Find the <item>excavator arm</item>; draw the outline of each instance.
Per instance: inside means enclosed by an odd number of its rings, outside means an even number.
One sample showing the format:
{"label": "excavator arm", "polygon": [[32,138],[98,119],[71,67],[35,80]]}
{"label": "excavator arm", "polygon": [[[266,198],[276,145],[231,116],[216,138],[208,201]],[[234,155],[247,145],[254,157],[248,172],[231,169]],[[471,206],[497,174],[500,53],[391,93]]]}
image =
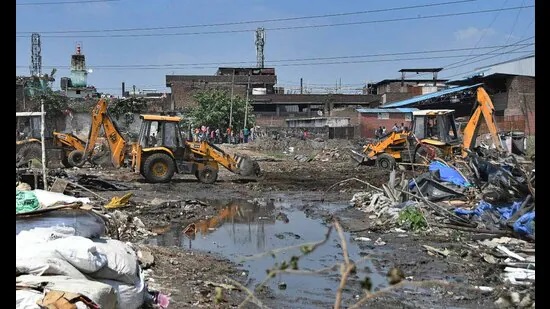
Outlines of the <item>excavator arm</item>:
{"label": "excavator arm", "polygon": [[87,159],[91,157],[101,129],[103,127],[111,154],[111,160],[113,165],[118,168],[123,164],[125,152],[126,142],[123,137],[119,132],[115,124],[110,117],[107,111],[107,103],[105,99],[100,99],[92,111],[92,121],[87,141],[83,153],[82,159],[79,166],[82,166]]}
{"label": "excavator arm", "polygon": [[476,107],[464,129],[463,134],[463,145],[462,156],[467,157],[467,150],[472,150],[475,145],[475,140],[478,134],[481,118],[484,118],[490,133],[493,142],[497,149],[502,151],[503,149],[496,125],[496,122],[494,116],[494,106],[487,92],[481,87],[477,88]]}
{"label": "excavator arm", "polygon": [[243,176],[256,176],[260,173],[259,165],[254,161],[246,157],[238,155],[234,155],[232,156],[226,153],[220,148],[206,141],[198,142],[185,141],[187,145],[192,152],[202,157],[210,158],[230,171]]}

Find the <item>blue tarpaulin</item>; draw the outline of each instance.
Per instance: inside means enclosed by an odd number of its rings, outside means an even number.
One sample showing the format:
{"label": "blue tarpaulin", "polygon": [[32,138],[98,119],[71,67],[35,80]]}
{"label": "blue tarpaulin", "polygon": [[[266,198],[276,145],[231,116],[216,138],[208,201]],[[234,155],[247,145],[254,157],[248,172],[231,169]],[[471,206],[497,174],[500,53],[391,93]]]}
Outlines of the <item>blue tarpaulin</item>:
{"label": "blue tarpaulin", "polygon": [[442,181],[449,182],[462,187],[470,187],[471,183],[465,178],[455,169],[452,167],[448,166],[443,163],[439,161],[432,161],[429,165],[429,171],[439,171],[440,178]]}
{"label": "blue tarpaulin", "polygon": [[[519,209],[521,207],[522,201],[512,203],[508,205],[494,206],[489,203],[485,201],[481,200],[476,208],[472,210],[460,208],[455,208],[455,213],[458,215],[471,215],[480,217],[485,211],[495,211],[499,213],[501,220],[509,220]],[[535,220],[535,211],[533,210],[524,214],[518,219],[514,222],[513,227],[514,231],[522,235],[532,235],[534,231],[531,223]]]}

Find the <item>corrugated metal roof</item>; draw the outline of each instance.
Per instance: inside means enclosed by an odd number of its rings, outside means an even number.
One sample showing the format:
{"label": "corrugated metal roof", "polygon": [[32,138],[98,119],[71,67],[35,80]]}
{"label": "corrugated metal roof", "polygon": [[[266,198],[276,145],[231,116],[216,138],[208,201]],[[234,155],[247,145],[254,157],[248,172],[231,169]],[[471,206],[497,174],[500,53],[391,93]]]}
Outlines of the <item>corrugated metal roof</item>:
{"label": "corrugated metal roof", "polygon": [[441,96],[461,91],[482,85],[483,84],[479,83],[478,84],[467,86],[455,87],[423,95],[400,101],[395,102],[385,105],[381,106],[381,108],[392,108],[401,107],[409,105]]}
{"label": "corrugated metal roof", "polygon": [[360,113],[407,113],[407,112],[411,113],[418,110],[417,108],[396,108],[392,109],[374,108],[357,108],[359,109],[355,109]]}

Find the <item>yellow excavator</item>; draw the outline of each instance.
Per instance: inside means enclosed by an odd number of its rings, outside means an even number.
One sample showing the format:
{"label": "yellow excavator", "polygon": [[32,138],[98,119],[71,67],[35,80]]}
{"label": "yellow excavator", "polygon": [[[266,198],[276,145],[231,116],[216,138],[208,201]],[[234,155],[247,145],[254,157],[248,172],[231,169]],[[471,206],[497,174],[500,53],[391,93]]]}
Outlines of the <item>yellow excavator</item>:
{"label": "yellow excavator", "polygon": [[392,132],[376,142],[364,145],[361,152],[352,150],[351,157],[360,164],[374,165],[387,169],[393,169],[398,162],[420,163],[425,164],[437,157],[445,159],[456,155],[464,157],[474,148],[482,117],[488,128],[494,145],[499,151],[503,151],[494,116],[494,106],[488,94],[482,87],[478,87],[476,93],[476,101],[473,112],[462,133],[462,138],[459,137],[454,119],[454,110],[425,110],[413,111],[413,129],[409,132]]}
{"label": "yellow excavator", "polygon": [[107,103],[104,99],[100,99],[92,111],[92,122],[87,142],[84,150],[74,150],[69,155],[69,160],[80,168],[93,154],[94,146],[102,127],[109,147],[111,162],[115,168],[123,167],[126,158],[131,158],[131,169],[135,172],[139,172],[147,181],[152,183],[169,182],[173,177],[175,173],[194,174],[199,181],[210,184],[217,180],[220,165],[232,172],[245,177],[256,177],[260,175],[260,168],[257,162],[245,156],[228,154],[218,147],[206,141],[198,142],[185,141],[182,137],[180,127],[181,117],[161,115],[141,115],[141,126],[138,141],[129,145],[107,112]]}
{"label": "yellow excavator", "polygon": [[[83,150],[86,143],[71,133],[62,133],[53,131],[52,135],[46,134],[46,151],[49,157],[56,156],[50,151],[53,149],[61,149],[61,163],[66,167],[70,167],[74,166],[68,160],[69,153],[74,150]],[[26,136],[16,130],[16,166],[21,165],[25,165],[28,161],[35,160],[40,161],[42,160],[41,151],[41,142],[37,133],[31,129]],[[16,113],[17,122],[19,123],[19,119],[26,118],[29,127],[36,127],[40,126],[40,113]]]}

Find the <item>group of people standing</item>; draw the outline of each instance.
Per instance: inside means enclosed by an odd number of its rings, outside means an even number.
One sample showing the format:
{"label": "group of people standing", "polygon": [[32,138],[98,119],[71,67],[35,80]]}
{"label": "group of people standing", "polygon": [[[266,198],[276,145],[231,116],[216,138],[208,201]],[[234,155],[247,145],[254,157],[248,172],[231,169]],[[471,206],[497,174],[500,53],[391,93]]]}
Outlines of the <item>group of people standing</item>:
{"label": "group of people standing", "polygon": [[214,129],[207,126],[201,126],[200,128],[196,128],[192,131],[191,135],[192,140],[196,142],[205,141],[221,144],[222,143],[238,144],[239,143],[247,143],[255,139],[255,131],[254,127],[250,128],[245,128],[237,131],[229,127],[223,131],[218,128]]}
{"label": "group of people standing", "polygon": [[[392,132],[408,132],[409,129],[402,122],[400,126],[399,126],[396,122],[392,128]],[[385,136],[387,133],[386,127],[384,126],[378,126],[380,127],[375,130],[375,134],[376,138],[380,138]]]}

